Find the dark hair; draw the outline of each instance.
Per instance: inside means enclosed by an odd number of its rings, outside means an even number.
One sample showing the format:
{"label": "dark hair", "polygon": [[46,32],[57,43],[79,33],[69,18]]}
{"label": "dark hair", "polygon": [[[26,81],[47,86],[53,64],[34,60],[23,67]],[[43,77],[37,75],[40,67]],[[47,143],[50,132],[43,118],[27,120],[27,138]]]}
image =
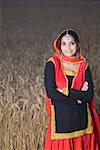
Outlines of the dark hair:
{"label": "dark hair", "polygon": [[67,34],[71,35],[74,39],[76,43],[80,43],[77,33],[75,31],[69,29],[65,30],[62,34],[61,32],[60,38],[63,39],[61,38]]}

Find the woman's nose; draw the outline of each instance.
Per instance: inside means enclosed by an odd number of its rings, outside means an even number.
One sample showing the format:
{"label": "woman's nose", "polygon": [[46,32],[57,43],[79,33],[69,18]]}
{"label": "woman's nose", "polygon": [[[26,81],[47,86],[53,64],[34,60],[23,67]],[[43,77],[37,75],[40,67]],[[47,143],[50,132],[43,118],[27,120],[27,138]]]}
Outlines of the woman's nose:
{"label": "woman's nose", "polygon": [[66,47],[68,50],[70,48],[70,44],[67,44]]}

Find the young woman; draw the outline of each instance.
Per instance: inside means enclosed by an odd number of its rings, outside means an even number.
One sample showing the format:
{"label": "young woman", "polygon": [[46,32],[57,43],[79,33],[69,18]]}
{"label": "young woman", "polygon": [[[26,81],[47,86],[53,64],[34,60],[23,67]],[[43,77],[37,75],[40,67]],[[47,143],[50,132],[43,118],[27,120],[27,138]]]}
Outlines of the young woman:
{"label": "young woman", "polygon": [[100,124],[99,119],[95,109],[94,102],[94,87],[91,73],[88,62],[87,61],[82,55],[80,49],[80,44],[78,36],[76,32],[70,29],[66,29],[58,35],[57,39],[54,41],[54,45],[55,53],[49,58],[47,60],[45,68],[44,77],[44,81],[46,92],[46,105],[48,113],[50,120],[48,127],[44,148],[44,150],[100,150],[100,128],[99,130]]}

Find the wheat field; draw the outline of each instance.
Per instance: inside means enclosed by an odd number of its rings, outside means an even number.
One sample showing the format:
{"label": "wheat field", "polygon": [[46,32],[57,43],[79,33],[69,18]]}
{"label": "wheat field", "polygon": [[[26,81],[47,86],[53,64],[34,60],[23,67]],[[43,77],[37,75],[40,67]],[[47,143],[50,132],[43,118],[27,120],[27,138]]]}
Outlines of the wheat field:
{"label": "wheat field", "polygon": [[42,146],[44,142],[44,135],[46,131],[47,116],[44,101],[45,103],[44,91],[43,91],[41,83],[44,81],[38,77],[37,77],[35,85],[33,82],[30,78],[24,79],[20,76],[17,77],[16,82],[15,88],[10,84],[14,81],[12,74],[9,73],[7,76],[7,80],[5,82],[4,78],[1,86],[0,84],[0,88],[2,89],[2,92],[0,96],[0,145],[2,150],[8,150],[13,149],[11,150],[17,149],[15,150],[29,149],[27,150],[34,149],[42,149]]}
{"label": "wheat field", "polygon": [[98,114],[100,114],[100,66],[99,68],[100,60],[100,29],[99,31],[100,23],[99,19],[100,13],[100,5],[94,3],[82,4],[80,3],[76,5],[75,3],[73,4],[49,4],[44,4],[22,5],[14,4],[2,4],[1,10],[1,14],[2,22],[1,20],[2,29],[1,33],[2,33],[1,45],[0,54],[0,150],[43,150],[44,143],[49,120],[45,104],[45,96],[46,96],[44,84],[44,71],[46,60],[54,52],[53,45],[53,41],[58,33],[59,32],[67,27],[69,28],[73,28],[79,33],[81,41],[82,52],[83,54],[89,62],[93,80],[94,86],[95,107]]}

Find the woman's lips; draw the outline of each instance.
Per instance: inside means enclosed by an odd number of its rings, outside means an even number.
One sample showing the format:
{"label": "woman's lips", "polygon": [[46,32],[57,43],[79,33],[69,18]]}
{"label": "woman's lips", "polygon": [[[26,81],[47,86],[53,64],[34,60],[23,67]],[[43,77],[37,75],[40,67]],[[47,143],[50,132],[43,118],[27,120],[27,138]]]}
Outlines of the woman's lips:
{"label": "woman's lips", "polygon": [[64,52],[70,53],[73,51],[71,50],[70,51],[66,51]]}

